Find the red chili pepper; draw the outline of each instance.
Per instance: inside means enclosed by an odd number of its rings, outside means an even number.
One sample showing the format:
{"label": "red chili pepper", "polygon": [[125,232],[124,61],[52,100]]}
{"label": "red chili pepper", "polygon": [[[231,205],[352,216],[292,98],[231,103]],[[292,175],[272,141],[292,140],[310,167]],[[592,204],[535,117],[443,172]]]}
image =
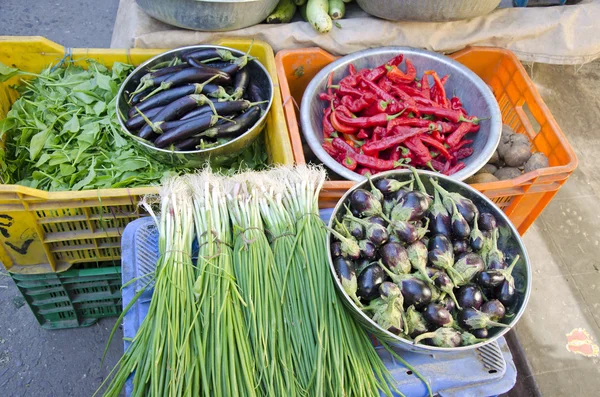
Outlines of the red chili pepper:
{"label": "red chili pepper", "polygon": [[324,115],[322,121],[323,132],[324,138],[328,138],[332,135],[331,134],[335,132],[335,129],[331,123],[330,118],[332,111],[331,107],[328,107],[324,109]]}
{"label": "red chili pepper", "polygon": [[340,79],[339,85],[346,85],[351,87],[355,87],[359,85],[359,83],[363,80],[365,75],[369,73],[369,69],[362,69],[352,76],[352,74],[345,77],[341,80]]}
{"label": "red chili pepper", "polygon": [[375,102],[371,103],[369,107],[363,111],[361,112],[361,116],[366,117],[373,116],[377,114],[383,113],[387,113],[388,104],[389,103],[382,100],[376,100]]}
{"label": "red chili pepper", "polygon": [[388,135],[388,131],[383,127],[378,126],[373,129],[372,137],[375,138],[377,138],[373,140],[378,140],[387,136]]}
{"label": "red chili pepper", "polygon": [[428,134],[424,134],[419,137],[422,142],[435,149],[439,151],[439,153],[447,159],[451,159],[453,157],[448,151],[444,144],[430,136],[426,135]]}
{"label": "red chili pepper", "polygon": [[385,126],[391,120],[400,116],[403,112],[393,115],[389,115],[385,113],[381,113],[374,116],[366,117],[362,117],[350,118],[345,115],[334,112],[335,116],[339,122],[350,128],[366,128],[378,126]]}
{"label": "red chili pepper", "polygon": [[432,95],[433,100],[444,107],[449,109],[449,105],[444,85],[435,71],[429,70],[424,72],[427,75],[432,75],[434,80],[434,85],[436,89],[435,91],[435,95],[436,96]]}
{"label": "red chili pepper", "polygon": [[327,94],[331,97],[333,94],[332,88],[330,88],[332,84],[333,74],[333,72],[331,72],[328,77],[327,84],[328,88],[327,89]]}
{"label": "red chili pepper", "polygon": [[360,129],[359,133],[357,134],[357,138],[360,139],[365,139],[370,137],[370,134],[364,129]]}
{"label": "red chili pepper", "polygon": [[429,120],[416,118],[401,118],[397,118],[392,120],[388,122],[386,129],[389,134],[394,127],[401,126],[405,126],[425,128],[426,127],[431,129],[435,128],[433,122]]}
{"label": "red chili pepper", "polygon": [[360,168],[356,170],[360,175],[365,176],[369,175],[370,176],[374,175],[374,172],[368,168],[364,167],[360,167]]}
{"label": "red chili pepper", "polygon": [[363,80],[362,84],[360,85],[364,84],[365,88],[367,88],[374,92],[377,96],[387,102],[391,103],[395,102],[395,98],[389,93],[382,89],[376,84],[371,81],[367,80]]}
{"label": "red chili pepper", "polygon": [[418,106],[418,110],[423,114],[427,114],[432,115],[439,118],[444,118],[454,123],[464,122],[473,123],[477,123],[482,120],[477,118],[472,119],[468,119],[463,116],[460,112],[450,109],[446,109],[441,107],[436,107]]}
{"label": "red chili pepper", "polygon": [[401,157],[401,153],[398,149],[400,148],[392,148],[392,151],[390,155],[389,160],[395,161],[399,161]]}
{"label": "red chili pepper", "polygon": [[397,94],[405,103],[406,108],[408,112],[410,112],[414,113],[416,117],[420,117],[420,113],[418,107],[418,106],[415,101],[410,95],[405,92],[400,88],[396,86],[393,86],[392,89],[393,93]]}
{"label": "red chili pepper", "polygon": [[337,149],[333,147],[332,143],[327,140],[325,140],[322,145],[323,148],[330,156],[335,158],[339,153]]}
{"label": "red chili pepper", "polygon": [[464,138],[461,142],[454,147],[453,146],[453,151],[456,151],[465,146],[473,143],[475,141],[471,140],[466,140]]}
{"label": "red chili pepper", "polygon": [[398,85],[394,85],[394,87],[397,87],[407,94],[414,98],[416,102],[417,97],[418,98],[426,99],[427,98],[423,97],[422,93],[419,89],[412,87],[408,85],[396,84]]}
{"label": "red chili pepper", "polygon": [[337,84],[339,85],[335,85],[329,86],[329,87],[336,90],[335,94],[339,96],[351,95],[352,96],[358,98],[363,96],[364,92],[361,91],[346,84]]}
{"label": "red chili pepper", "polygon": [[352,134],[343,134],[343,136],[347,143],[352,147],[353,147],[355,152],[359,152],[359,148],[363,146],[365,142],[363,140],[359,140]]}
{"label": "red chili pepper", "polygon": [[329,94],[325,92],[321,92],[320,94],[319,92],[319,99],[324,101],[328,101],[329,102],[335,99],[335,96],[333,95],[329,95]]}
{"label": "red chili pepper", "polygon": [[347,155],[342,162],[342,165],[348,169],[353,171],[354,170],[357,168],[358,164],[356,160],[349,155]]}
{"label": "red chili pepper", "polygon": [[428,75],[424,74],[422,77],[421,82],[421,92],[422,96],[426,99],[431,99],[430,92],[430,86],[429,82]]}
{"label": "red chili pepper", "polygon": [[418,105],[420,105],[428,107],[440,107],[441,109],[441,106],[437,104],[437,103],[430,99],[422,98],[424,97],[413,96],[413,98]]}
{"label": "red chili pepper", "polygon": [[473,123],[469,125],[471,126],[470,127],[469,131],[470,133],[474,132],[478,132],[480,129],[480,124],[478,124]]}
{"label": "red chili pepper", "polygon": [[356,113],[357,113],[369,107],[370,104],[362,98],[363,97],[354,99],[349,95],[347,95],[342,97],[341,102],[342,105],[347,107],[351,112]]}
{"label": "red chili pepper", "polygon": [[433,131],[432,129],[431,135],[433,138],[434,139],[439,142],[444,142],[445,139],[443,135],[438,130],[434,129]]}
{"label": "red chili pepper", "polygon": [[[373,155],[384,150],[397,146],[401,143],[407,140],[424,133],[429,130],[426,128],[407,128],[396,135],[386,137],[376,142],[370,143],[366,143],[362,148],[363,152],[367,154]],[[394,127],[397,129],[403,128],[405,127]]]}
{"label": "red chili pepper", "polygon": [[392,88],[392,82],[386,77],[384,77],[380,79],[378,83],[377,83],[380,88],[388,92],[390,92],[391,86]]}
{"label": "red chili pepper", "polygon": [[432,159],[431,162],[432,167],[437,171],[441,172],[444,168],[444,163],[436,159]]}
{"label": "red chili pepper", "polygon": [[455,152],[455,157],[459,160],[465,159],[466,158],[470,156],[474,153],[474,148],[472,147],[464,147]]}
{"label": "red chili pepper", "polygon": [[442,85],[444,85],[444,87],[449,78],[449,75],[445,75],[440,81],[441,81]]}
{"label": "red chili pepper", "polygon": [[414,160],[417,165],[429,165],[432,158],[428,148],[422,142],[419,137],[415,136],[404,142],[408,149],[412,152],[414,156]]}
{"label": "red chili pepper", "polygon": [[470,129],[470,123],[468,123],[462,122],[456,130],[447,137],[446,141],[448,145],[452,148],[453,148],[460,143],[460,142],[467,133],[469,133]]}
{"label": "red chili pepper", "polygon": [[348,67],[348,71],[350,75],[355,75],[357,72],[355,66],[353,64],[349,64]]}
{"label": "red chili pepper", "polygon": [[412,83],[416,78],[416,69],[410,60],[406,59],[406,73],[402,72],[397,66],[392,66],[387,68],[388,72],[387,73],[387,77],[394,82],[399,83]]}
{"label": "red chili pepper", "polygon": [[332,111],[330,119],[333,127],[334,127],[334,129],[344,134],[354,134],[358,129],[354,127],[346,125],[338,119],[339,113],[341,112],[340,109],[343,106],[339,106],[333,111]]}
{"label": "red chili pepper", "polygon": [[465,168],[467,166],[462,162],[458,162],[457,164],[447,170],[447,171],[443,173],[448,176],[452,175],[461,170]]}
{"label": "red chili pepper", "polygon": [[353,153],[349,154],[361,165],[369,168],[376,171],[385,171],[393,169],[398,167],[402,165],[402,163],[397,162],[390,160],[385,160],[379,159],[365,154]]}
{"label": "red chili pepper", "polygon": [[370,81],[376,81],[387,73],[387,69],[386,66],[395,66],[401,64],[403,60],[403,55],[401,54],[393,58],[388,62],[377,67],[370,71],[364,78]]}
{"label": "red chili pepper", "polygon": [[455,123],[447,122],[433,122],[431,128],[436,130],[442,133],[443,134],[447,134],[456,130],[457,129],[459,124]]}

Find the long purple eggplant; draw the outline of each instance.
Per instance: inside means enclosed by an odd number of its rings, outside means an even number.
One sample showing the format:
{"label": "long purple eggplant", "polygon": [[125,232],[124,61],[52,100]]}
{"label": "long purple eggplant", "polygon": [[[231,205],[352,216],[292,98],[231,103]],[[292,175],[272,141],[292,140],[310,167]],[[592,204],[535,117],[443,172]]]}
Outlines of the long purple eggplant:
{"label": "long purple eggplant", "polygon": [[[153,132],[159,131],[158,126],[157,128],[158,123],[178,119],[183,115],[187,113],[196,107],[207,105],[212,106],[212,102],[204,95],[197,95],[189,95],[178,99],[165,107],[152,118],[150,119],[152,123],[151,125],[147,124],[141,129],[138,136],[144,139],[149,139]],[[215,111],[213,107],[213,114]]]}
{"label": "long purple eggplant", "polygon": [[242,98],[249,83],[250,78],[248,70],[245,68],[238,72],[235,76],[234,83],[234,91],[231,96],[233,100],[238,100]]}
{"label": "long purple eggplant", "polygon": [[[213,103],[216,113],[221,116],[231,115],[232,114],[241,112],[249,108],[252,104],[251,102],[244,100],[239,101],[219,102]],[[209,106],[203,106],[193,110],[182,117],[181,120],[187,120],[213,111]]]}
{"label": "long purple eggplant", "polygon": [[225,137],[238,136],[245,132],[257,122],[261,114],[261,109],[257,106],[251,108],[244,113],[234,118],[233,121],[227,122],[205,130],[197,135],[201,137],[218,138]]}
{"label": "long purple eggplant", "polygon": [[182,58],[184,61],[188,61],[192,59],[199,62],[204,61],[211,59],[220,59],[224,61],[233,61],[237,59],[230,51],[224,49],[212,48],[205,48],[207,49],[194,50],[183,55]]}
{"label": "long purple eggplant", "polygon": [[[143,117],[136,112],[134,117],[131,117],[124,123],[128,130],[133,131],[137,130],[143,127],[146,123]],[[150,119],[160,112],[162,109],[162,107],[158,107],[149,110],[145,112],[143,112],[146,118]],[[131,108],[135,111],[135,107]]]}
{"label": "long purple eggplant", "polygon": [[162,134],[154,142],[155,146],[159,148],[164,148],[177,141],[183,140],[189,137],[201,133],[218,122],[219,117],[211,114],[207,114],[203,116],[189,120],[185,123]]}

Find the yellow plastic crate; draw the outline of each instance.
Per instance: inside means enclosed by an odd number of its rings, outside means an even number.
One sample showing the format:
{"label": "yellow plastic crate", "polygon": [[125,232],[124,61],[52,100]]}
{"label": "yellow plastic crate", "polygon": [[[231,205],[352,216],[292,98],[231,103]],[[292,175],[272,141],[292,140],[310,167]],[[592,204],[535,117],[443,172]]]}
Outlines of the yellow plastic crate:
{"label": "yellow plastic crate", "polygon": [[[102,262],[111,267],[120,259],[121,234],[127,224],[142,215],[136,204],[143,195],[157,192],[155,187],[125,189],[105,189],[71,192],[48,192],[16,185],[0,185],[0,260],[11,273],[34,274],[66,271],[75,263]],[[0,37],[0,62],[30,72],[38,73],[44,68],[59,61],[68,53],[84,67],[86,59],[94,59],[110,67],[115,62],[124,62],[137,65],[167,49],[89,49],[81,48],[67,49],[42,37]],[[294,160],[280,97],[273,50],[266,42],[241,39],[225,39],[214,43],[246,52],[253,42],[250,54],[256,57],[267,69],[275,85],[274,99],[264,134],[269,161],[278,164],[293,164]],[[18,95],[11,87],[19,82],[20,77],[15,77],[0,85],[0,120],[4,118]]]}

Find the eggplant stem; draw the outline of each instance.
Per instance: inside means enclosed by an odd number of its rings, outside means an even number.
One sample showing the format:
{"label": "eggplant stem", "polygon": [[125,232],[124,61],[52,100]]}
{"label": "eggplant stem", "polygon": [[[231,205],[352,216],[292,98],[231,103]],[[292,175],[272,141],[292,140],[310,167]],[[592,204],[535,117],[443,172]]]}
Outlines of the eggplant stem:
{"label": "eggplant stem", "polygon": [[429,195],[417,172],[416,168],[412,167],[413,166],[408,166],[408,167],[412,172],[414,176],[420,191],[425,194],[428,195]]}
{"label": "eggplant stem", "polygon": [[142,102],[156,94],[162,91],[166,90],[170,88],[172,84],[171,82],[163,82],[158,87],[143,98],[139,101]]}
{"label": "eggplant stem", "polygon": [[142,118],[151,128],[155,133],[156,131],[157,127],[159,130],[160,128],[156,125],[141,111],[139,109],[136,105],[134,108],[136,111]]}
{"label": "eggplant stem", "polygon": [[436,336],[435,332],[429,332],[417,336],[413,341],[414,344],[418,344],[421,340],[431,338]]}
{"label": "eggplant stem", "polygon": [[221,60],[224,58],[218,57],[214,58],[210,58],[199,62],[203,64],[216,61]]}

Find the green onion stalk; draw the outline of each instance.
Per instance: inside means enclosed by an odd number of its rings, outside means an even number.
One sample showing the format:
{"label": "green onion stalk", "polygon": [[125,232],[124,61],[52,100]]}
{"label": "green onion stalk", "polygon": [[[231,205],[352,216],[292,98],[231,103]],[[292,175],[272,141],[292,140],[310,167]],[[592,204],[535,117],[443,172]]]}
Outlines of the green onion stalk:
{"label": "green onion stalk", "polygon": [[398,392],[393,385],[394,381],[378,355],[368,336],[345,310],[342,301],[335,292],[328,266],[326,243],[327,233],[325,226],[319,217],[318,196],[325,179],[325,171],[321,168],[304,167],[294,168],[283,180],[287,188],[284,194],[284,203],[296,221],[296,244],[307,256],[307,265],[304,276],[310,290],[304,292],[309,303],[316,306],[317,321],[316,325],[319,339],[317,358],[315,362],[315,371],[309,395],[379,395],[381,390],[386,396],[392,396],[392,391]]}
{"label": "green onion stalk", "polygon": [[255,361],[252,355],[246,326],[242,310],[247,305],[241,297],[234,276],[232,242],[229,213],[222,188],[221,180],[205,172],[199,176],[192,176],[188,178],[193,191],[194,211],[199,249],[197,267],[197,277],[193,287],[201,320],[194,331],[199,349],[197,356],[197,364],[200,374],[204,374],[204,380],[201,384],[201,392],[191,395],[220,396],[244,396],[253,397],[258,395]]}
{"label": "green onion stalk", "polygon": [[257,367],[257,375],[260,382],[261,395],[276,396],[297,396],[297,386],[294,374],[287,334],[284,328],[282,309],[280,303],[279,281],[281,277],[264,231],[258,203],[258,191],[251,187],[251,191],[236,193],[238,189],[247,187],[244,180],[234,186],[233,195],[228,195],[228,203],[234,230],[235,241],[234,246],[234,273],[243,298],[247,304],[243,310]]}

